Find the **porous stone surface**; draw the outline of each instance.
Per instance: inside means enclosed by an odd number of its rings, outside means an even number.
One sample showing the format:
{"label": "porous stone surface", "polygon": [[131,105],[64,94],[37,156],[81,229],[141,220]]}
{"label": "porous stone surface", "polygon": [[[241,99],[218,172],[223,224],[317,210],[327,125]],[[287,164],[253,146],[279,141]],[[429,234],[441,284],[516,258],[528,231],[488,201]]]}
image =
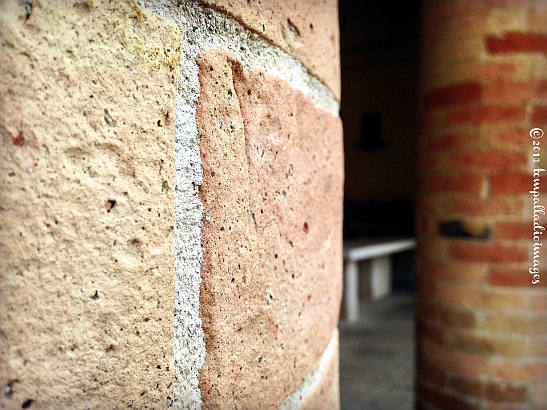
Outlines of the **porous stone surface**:
{"label": "porous stone surface", "polygon": [[2,389],[0,408],[162,408],[173,402],[173,202],[176,70],[180,51],[180,32],[174,23],[146,13],[132,1],[111,2],[94,0],[22,2],[7,0],[0,3],[0,136],[0,301],[0,382]]}
{"label": "porous stone surface", "polygon": [[309,69],[311,73],[323,81],[332,91],[338,100],[340,99],[339,35],[338,22],[338,5],[336,0],[316,0],[296,1],[274,0],[263,1],[259,0],[199,0],[203,3],[227,13],[232,16],[247,28],[260,35],[298,59]]}
{"label": "porous stone surface", "polygon": [[309,99],[283,81],[259,70],[244,71],[240,62],[233,56],[220,51],[206,51],[198,57],[201,89],[196,114],[203,170],[203,183],[199,191],[204,209],[202,234],[203,256],[200,307],[206,338],[207,353],[200,375],[200,387],[205,409],[232,406],[238,408],[276,408],[300,385],[315,366],[328,345],[337,322],[341,292],[341,236],[343,168],[340,119],[317,107]]}

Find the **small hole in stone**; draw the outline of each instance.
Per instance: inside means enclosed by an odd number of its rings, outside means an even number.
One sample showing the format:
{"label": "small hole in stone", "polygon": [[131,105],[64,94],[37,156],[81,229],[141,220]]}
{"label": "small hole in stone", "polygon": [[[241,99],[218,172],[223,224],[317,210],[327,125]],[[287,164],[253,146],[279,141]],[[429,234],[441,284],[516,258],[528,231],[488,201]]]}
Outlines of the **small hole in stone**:
{"label": "small hole in stone", "polygon": [[27,399],[22,405],[21,407],[24,409],[31,407],[32,403],[33,405],[34,400],[30,399]]}
{"label": "small hole in stone", "polygon": [[247,92],[248,95],[251,95],[251,91],[250,88]]}
{"label": "small hole in stone", "polygon": [[96,300],[99,298],[99,295],[97,290],[96,289],[94,293],[91,297],[91,299]]}
{"label": "small hole in stone", "polygon": [[107,212],[110,212],[112,208],[116,205],[116,200],[115,200],[109,199],[111,200],[107,200],[105,204],[105,208]]}
{"label": "small hole in stone", "polygon": [[309,231],[309,227],[307,222],[304,222],[303,229],[305,233],[308,233]]}
{"label": "small hole in stone", "polygon": [[157,126],[159,127],[163,127],[162,126],[161,120],[158,120],[157,122]]}

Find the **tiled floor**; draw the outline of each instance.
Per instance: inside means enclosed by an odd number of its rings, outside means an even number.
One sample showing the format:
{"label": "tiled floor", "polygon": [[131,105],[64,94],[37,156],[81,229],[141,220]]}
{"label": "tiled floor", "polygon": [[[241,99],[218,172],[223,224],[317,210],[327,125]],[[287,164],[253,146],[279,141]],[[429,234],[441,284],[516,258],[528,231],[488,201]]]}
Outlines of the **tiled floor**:
{"label": "tiled floor", "polygon": [[414,404],[414,341],[413,318],[413,294],[396,294],[375,302],[362,302],[360,321],[354,324],[342,324],[340,328],[341,341],[340,352],[340,381],[342,410],[412,409]]}

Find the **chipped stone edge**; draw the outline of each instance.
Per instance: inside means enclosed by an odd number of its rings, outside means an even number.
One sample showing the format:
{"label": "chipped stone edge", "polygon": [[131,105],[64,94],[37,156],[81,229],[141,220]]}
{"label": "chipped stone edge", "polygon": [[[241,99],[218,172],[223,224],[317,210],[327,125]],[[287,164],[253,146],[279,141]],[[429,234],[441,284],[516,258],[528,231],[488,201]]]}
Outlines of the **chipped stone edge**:
{"label": "chipped stone edge", "polygon": [[[234,53],[242,62],[245,70],[259,69],[286,81],[294,88],[310,98],[316,106],[338,117],[339,104],[334,95],[319,79],[309,73],[301,62],[256,34],[248,30],[235,20],[194,0],[138,0],[139,4],[149,12],[175,22],[181,30],[181,55],[177,88],[176,103],[174,225],[175,275],[175,300],[173,353],[175,378],[173,387],[174,403],[167,403],[178,408],[199,409],[202,405],[201,393],[199,387],[199,373],[204,363],[206,351],[205,336],[200,315],[200,293],[202,253],[201,240],[201,222],[203,214],[203,206],[199,197],[199,187],[202,183],[202,168],[196,119],[196,104],[200,94],[199,69],[196,60],[197,55],[204,50],[218,49]],[[320,376],[320,370],[318,375],[310,374],[300,389],[284,401],[288,403],[296,403],[292,397],[299,394],[310,395],[309,389],[315,386],[313,379]],[[327,352],[335,348],[331,340]]]}
{"label": "chipped stone edge", "polygon": [[338,348],[339,335],[336,327],[332,334],[331,339],[327,347],[320,357],[318,364],[315,369],[308,373],[304,381],[283,401],[278,410],[290,410],[300,408],[312,394],[316,391],[329,369],[329,365],[333,359]]}

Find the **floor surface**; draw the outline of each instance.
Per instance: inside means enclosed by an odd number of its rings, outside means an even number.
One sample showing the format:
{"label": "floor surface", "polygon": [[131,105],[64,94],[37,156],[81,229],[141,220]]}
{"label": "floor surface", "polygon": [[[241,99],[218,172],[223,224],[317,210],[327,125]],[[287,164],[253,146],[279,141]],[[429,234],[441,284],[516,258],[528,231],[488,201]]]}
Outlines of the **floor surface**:
{"label": "floor surface", "polygon": [[343,410],[395,410],[413,409],[414,403],[414,340],[413,317],[413,294],[405,293],[392,295],[374,302],[361,302],[361,315],[359,321],[351,325],[342,323],[340,327],[340,379],[341,405]]}

